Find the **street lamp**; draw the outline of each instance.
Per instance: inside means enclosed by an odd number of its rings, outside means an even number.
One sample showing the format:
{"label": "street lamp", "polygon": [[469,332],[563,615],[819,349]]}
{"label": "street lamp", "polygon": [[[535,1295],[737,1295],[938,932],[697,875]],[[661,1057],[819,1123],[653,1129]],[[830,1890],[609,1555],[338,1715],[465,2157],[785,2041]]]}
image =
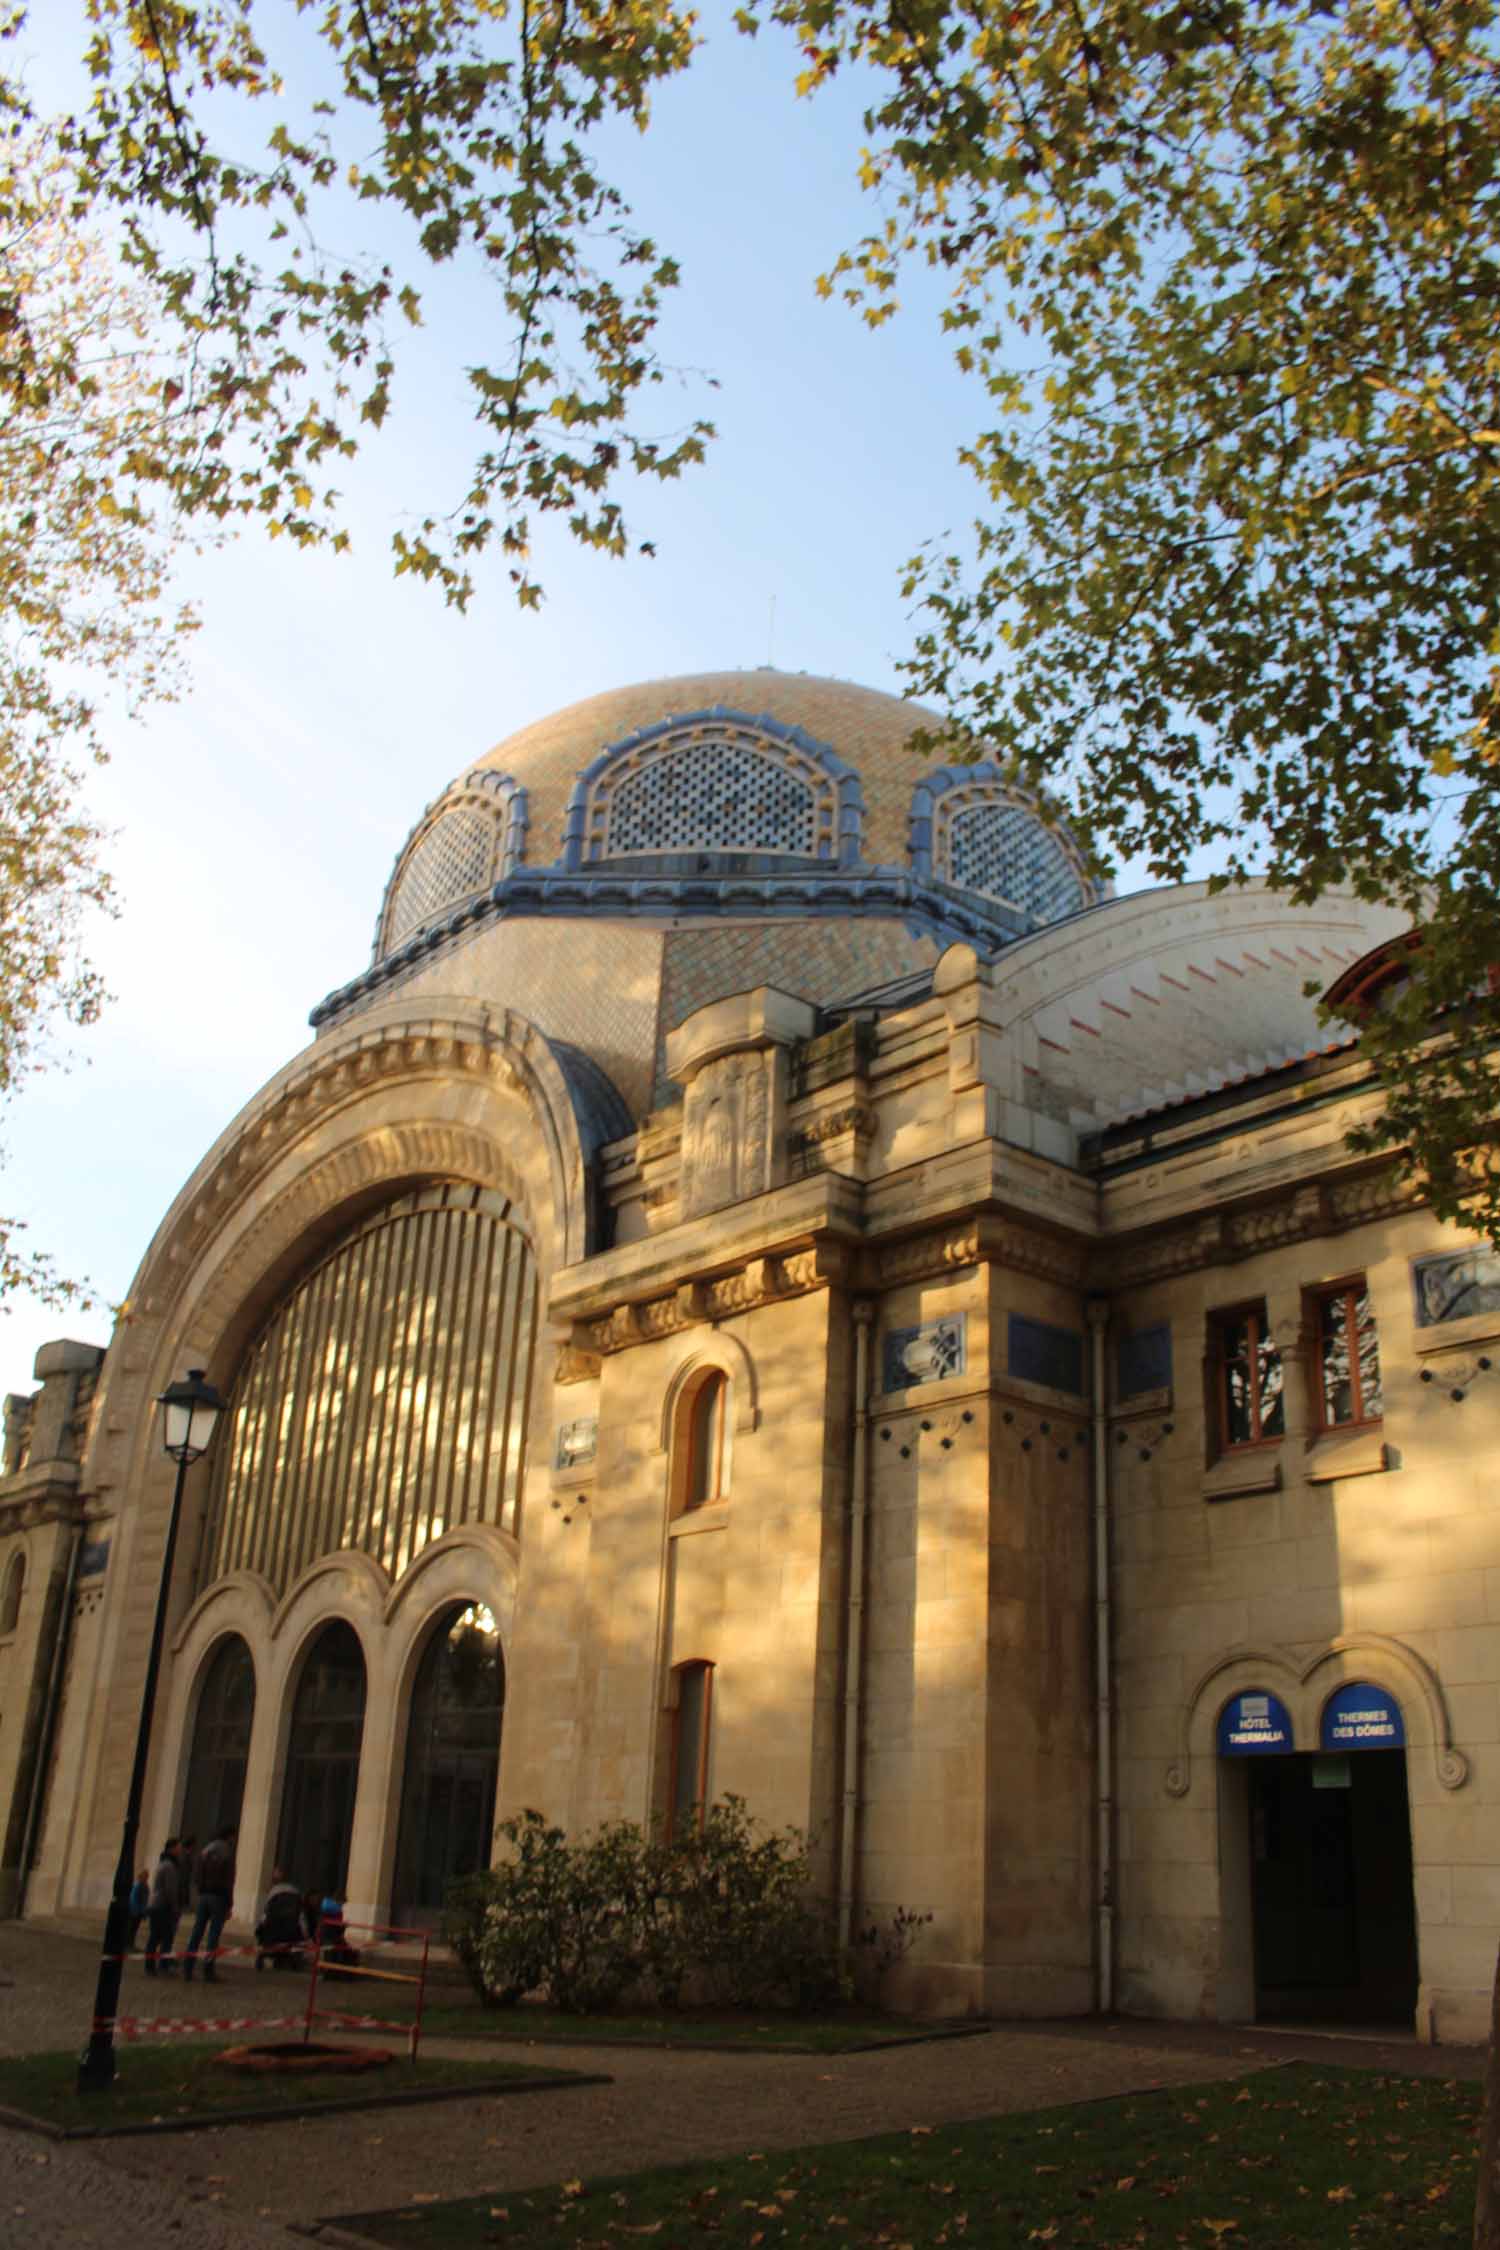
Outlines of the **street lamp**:
{"label": "street lamp", "polygon": [[207,1450],[226,1402],[197,1368],[169,1387],[156,1402],[162,1410],[162,1449],[178,1464],[163,1556],[120,1851],[102,1946],[90,2039],[80,2060],[77,2083],[79,2092],[108,2091],[115,2079],[114,2028],[129,1927],[128,1902],[133,1875],[144,1783],[186,1469]]}

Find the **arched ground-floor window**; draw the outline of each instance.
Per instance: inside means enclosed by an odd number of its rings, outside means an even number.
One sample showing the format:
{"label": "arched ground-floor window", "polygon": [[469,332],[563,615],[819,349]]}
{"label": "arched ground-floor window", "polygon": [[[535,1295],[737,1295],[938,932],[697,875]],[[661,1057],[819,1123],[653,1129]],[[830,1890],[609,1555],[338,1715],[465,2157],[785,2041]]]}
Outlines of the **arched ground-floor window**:
{"label": "arched ground-floor window", "polygon": [[496,1623],[489,1609],[478,1603],[459,1603],[442,1613],[432,1630],[414,1682],[407,1738],[393,1907],[396,1920],[433,1918],[441,1909],[450,1883],[489,1864],[505,1686],[504,1662]]}
{"label": "arched ground-floor window", "polygon": [[288,1743],[276,1862],[300,1888],[343,1898],[346,1887],[366,1703],[366,1669],[359,1636],[348,1622],[337,1620],[322,1629],[306,1658],[296,1693]]}
{"label": "arched ground-floor window", "polygon": [[256,1695],[255,1669],[250,1650],[239,1634],[231,1633],[220,1640],[205,1669],[198,1701],[179,1826],[180,1833],[205,1840],[240,1822]]}

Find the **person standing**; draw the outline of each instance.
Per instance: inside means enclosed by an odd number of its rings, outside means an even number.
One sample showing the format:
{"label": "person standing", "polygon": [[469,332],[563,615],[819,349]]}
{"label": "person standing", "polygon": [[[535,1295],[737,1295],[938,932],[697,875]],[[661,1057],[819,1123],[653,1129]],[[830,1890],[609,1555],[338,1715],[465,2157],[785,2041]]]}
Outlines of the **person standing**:
{"label": "person standing", "polygon": [[171,1836],[166,1842],[151,1879],[147,1909],[148,1937],[144,1963],[146,1974],[169,1973],[175,1966],[173,1951],[180,1909],[179,1840]]}
{"label": "person standing", "polygon": [[191,1981],[200,1947],[206,1935],[205,1981],[217,1981],[216,1956],[225,1923],[231,1908],[235,1878],[234,1827],[225,1825],[206,1843],[198,1857],[195,1878],[198,1900],[191,1937],[184,1960],[184,1976]]}
{"label": "person standing", "polygon": [[147,1919],[150,1903],[151,1871],[148,1867],[142,1867],[138,1872],[129,1894],[128,1905],[128,1950],[134,1951],[141,1924]]}

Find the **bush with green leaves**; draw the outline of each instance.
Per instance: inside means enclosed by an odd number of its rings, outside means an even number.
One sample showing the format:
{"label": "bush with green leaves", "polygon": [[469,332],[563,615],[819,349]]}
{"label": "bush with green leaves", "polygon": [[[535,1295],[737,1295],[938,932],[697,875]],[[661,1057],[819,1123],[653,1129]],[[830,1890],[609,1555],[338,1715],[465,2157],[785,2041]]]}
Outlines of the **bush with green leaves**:
{"label": "bush with green leaves", "polygon": [[444,1932],[485,2003],[510,2006],[532,1993],[571,2013],[604,2009],[627,1998],[668,2010],[687,2003],[822,2008],[848,1996],[852,1981],[837,1945],[832,1916],[814,1894],[806,1839],[796,1829],[768,1830],[755,1821],[740,1798],[729,1796],[707,1809],[699,1830],[668,1840],[626,1822],[611,1823],[574,1842],[533,1810],[501,1824],[510,1855],[493,1869],[464,1879],[450,1890]]}

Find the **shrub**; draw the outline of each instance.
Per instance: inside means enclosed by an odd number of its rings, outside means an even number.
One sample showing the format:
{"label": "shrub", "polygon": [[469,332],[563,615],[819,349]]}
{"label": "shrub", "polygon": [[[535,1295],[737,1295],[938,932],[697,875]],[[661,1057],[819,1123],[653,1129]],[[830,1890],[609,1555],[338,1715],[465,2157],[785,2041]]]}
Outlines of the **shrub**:
{"label": "shrub", "polygon": [[[628,1996],[664,2009],[692,2000],[742,2006],[823,2007],[847,1995],[854,1981],[853,1966],[841,1962],[829,1909],[813,1897],[806,1840],[797,1830],[764,1831],[734,1795],[708,1808],[700,1831],[670,1840],[648,1835],[632,1822],[611,1823],[575,1843],[532,1810],[501,1825],[511,1855],[497,1867],[451,1887],[443,1931],[486,2005],[512,2005],[530,1993],[543,1994],[558,2008],[579,2013],[607,2008]],[[874,1929],[860,1934],[854,1958],[887,1963]],[[903,1912],[893,1926],[899,1952],[925,1917]]]}

